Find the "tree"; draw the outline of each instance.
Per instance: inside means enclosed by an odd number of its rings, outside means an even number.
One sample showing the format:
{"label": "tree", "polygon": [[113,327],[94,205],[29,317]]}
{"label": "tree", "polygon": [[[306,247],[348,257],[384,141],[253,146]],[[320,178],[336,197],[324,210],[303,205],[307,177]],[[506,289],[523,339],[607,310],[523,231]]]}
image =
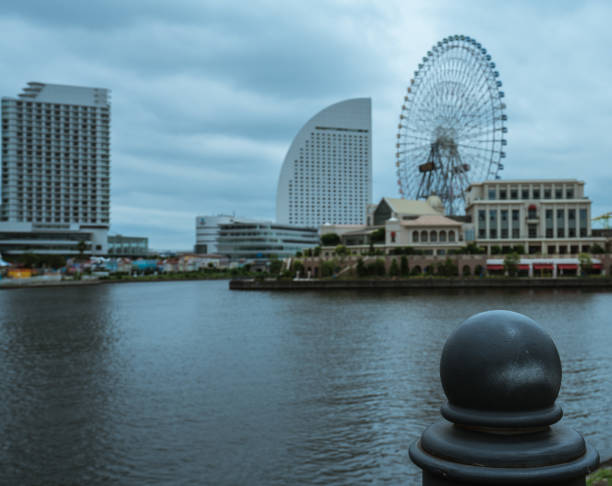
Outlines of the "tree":
{"label": "tree", "polygon": [[321,242],[323,246],[335,246],[339,244],[340,244],[340,237],[335,233],[326,233],[321,236]]}
{"label": "tree", "polygon": [[592,261],[590,255],[587,253],[580,253],[578,257],[580,264],[581,274],[583,275],[587,275],[591,272],[592,268]]}
{"label": "tree", "polygon": [[471,242],[464,247],[463,251],[467,254],[481,254],[485,252],[485,250],[484,249],[477,246],[475,242]]}
{"label": "tree", "polygon": [[491,248],[491,254],[496,255],[500,254],[501,252],[501,247],[497,245],[493,245]]}
{"label": "tree", "polygon": [[397,263],[397,259],[393,258],[391,263],[389,271],[389,275],[395,277],[399,275],[399,268]]}
{"label": "tree", "polygon": [[469,265],[464,265],[462,271],[463,277],[467,277],[471,276],[471,271]]}
{"label": "tree", "polygon": [[525,250],[523,245],[515,245],[513,248],[513,252],[519,254],[517,255],[521,255],[525,253]]}
{"label": "tree", "polygon": [[590,249],[590,253],[595,254],[601,254],[605,253],[605,251],[603,247],[602,247],[598,244],[593,244]]}
{"label": "tree", "polygon": [[348,254],[348,251],[346,246],[344,245],[337,245],[335,249],[335,253],[340,256],[344,256]]}
{"label": "tree", "polygon": [[385,263],[383,259],[377,258],[373,264],[373,274],[376,275],[380,276],[384,276],[386,272],[385,265]]}
{"label": "tree", "polygon": [[362,258],[359,258],[357,262],[356,268],[357,276],[359,277],[363,277],[367,275],[367,270],[366,266],[365,266]]}
{"label": "tree", "polygon": [[77,250],[79,251],[79,255],[82,260],[84,253],[84,252],[86,248],[86,244],[84,240],[80,240],[78,244],[77,245]]}
{"label": "tree", "polygon": [[505,270],[509,276],[516,276],[518,273],[520,258],[518,253],[513,252],[508,254],[505,256],[503,265]]}
{"label": "tree", "polygon": [[447,257],[444,262],[437,263],[437,273],[442,276],[452,277],[454,276],[458,276],[458,265],[451,258]]}
{"label": "tree", "polygon": [[403,276],[407,276],[409,273],[408,258],[404,255],[402,255],[400,259],[400,274]]}
{"label": "tree", "polygon": [[40,257],[37,255],[31,252],[27,252],[23,254],[22,253],[20,260],[24,267],[27,268],[37,268],[40,264]]}
{"label": "tree", "polygon": [[291,271],[294,276],[298,276],[298,274],[303,277],[304,273],[304,267],[301,261],[297,260],[296,260],[292,263],[291,270]]}
{"label": "tree", "polygon": [[308,248],[304,250],[303,253],[305,257],[311,257],[312,255],[312,250],[309,248]]}
{"label": "tree", "polygon": [[316,246],[313,251],[313,256],[318,257],[320,256],[321,248],[320,246]]}
{"label": "tree", "polygon": [[282,261],[276,258],[270,258],[269,271],[272,274],[277,275],[281,272],[282,266]]}
{"label": "tree", "polygon": [[297,250],[299,251],[296,251],[295,256],[296,257],[301,257],[303,256],[301,251]]}
{"label": "tree", "polygon": [[379,242],[384,242],[385,240],[385,229],[383,228],[378,228],[370,233],[370,242],[374,243]]}
{"label": "tree", "polygon": [[330,277],[335,274],[337,264],[335,260],[330,260],[322,262],[321,267],[321,276],[324,277]]}

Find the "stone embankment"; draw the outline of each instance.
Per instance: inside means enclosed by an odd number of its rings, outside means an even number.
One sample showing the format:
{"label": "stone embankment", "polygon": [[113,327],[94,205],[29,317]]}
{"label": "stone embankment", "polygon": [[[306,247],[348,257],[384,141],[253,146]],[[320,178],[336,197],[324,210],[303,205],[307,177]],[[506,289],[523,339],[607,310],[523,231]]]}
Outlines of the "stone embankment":
{"label": "stone embankment", "polygon": [[350,280],[336,279],[323,280],[309,279],[294,280],[256,279],[235,279],[230,281],[229,286],[230,290],[315,290],[338,289],[409,289],[486,288],[515,288],[519,289],[548,288],[556,289],[561,288],[582,288],[608,290],[612,290],[612,278],[471,278],[467,279],[457,278],[439,278],[384,279],[354,279]]}

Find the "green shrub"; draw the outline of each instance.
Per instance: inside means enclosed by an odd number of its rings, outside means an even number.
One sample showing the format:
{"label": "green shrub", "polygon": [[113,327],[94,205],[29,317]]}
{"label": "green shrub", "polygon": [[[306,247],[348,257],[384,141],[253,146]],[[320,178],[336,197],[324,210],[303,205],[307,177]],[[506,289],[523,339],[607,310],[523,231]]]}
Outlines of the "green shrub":
{"label": "green shrub", "polygon": [[335,233],[326,233],[321,236],[321,242],[323,246],[335,246],[339,244],[340,244],[340,237]]}
{"label": "green shrub", "polygon": [[403,254],[400,260],[400,274],[403,276],[407,276],[409,273],[408,258],[404,255]]}
{"label": "green shrub", "polygon": [[391,263],[389,271],[389,275],[394,277],[399,275],[399,267],[397,263],[397,260],[394,258]]}

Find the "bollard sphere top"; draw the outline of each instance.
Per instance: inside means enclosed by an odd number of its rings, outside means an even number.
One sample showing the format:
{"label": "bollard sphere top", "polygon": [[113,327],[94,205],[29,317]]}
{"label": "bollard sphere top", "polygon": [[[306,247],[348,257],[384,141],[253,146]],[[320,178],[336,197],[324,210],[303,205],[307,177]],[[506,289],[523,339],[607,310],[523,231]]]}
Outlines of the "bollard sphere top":
{"label": "bollard sphere top", "polygon": [[562,373],[560,358],[553,340],[535,321],[524,315],[508,311],[496,310],[476,314],[465,321],[448,337],[443,350],[440,365],[441,382],[448,401],[442,408],[442,415],[448,420],[463,425],[494,427],[542,427],[556,422],[562,417],[562,410],[555,402],[560,389]]}

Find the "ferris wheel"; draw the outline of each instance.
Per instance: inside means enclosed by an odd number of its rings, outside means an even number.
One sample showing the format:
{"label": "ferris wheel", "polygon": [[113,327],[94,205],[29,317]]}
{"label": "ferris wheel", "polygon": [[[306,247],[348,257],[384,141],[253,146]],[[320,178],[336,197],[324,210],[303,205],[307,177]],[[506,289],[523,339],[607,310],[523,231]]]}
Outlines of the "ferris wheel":
{"label": "ferris wheel", "polygon": [[396,167],[399,191],[403,198],[422,199],[434,194],[439,196],[448,214],[457,214],[462,211],[464,202],[464,191],[470,183],[491,179],[499,179],[507,143],[505,136],[507,132],[504,96],[496,67],[486,49],[474,39],[463,35],[454,35],[439,41],[423,58],[406,91],[401,111],[396,144]]}

